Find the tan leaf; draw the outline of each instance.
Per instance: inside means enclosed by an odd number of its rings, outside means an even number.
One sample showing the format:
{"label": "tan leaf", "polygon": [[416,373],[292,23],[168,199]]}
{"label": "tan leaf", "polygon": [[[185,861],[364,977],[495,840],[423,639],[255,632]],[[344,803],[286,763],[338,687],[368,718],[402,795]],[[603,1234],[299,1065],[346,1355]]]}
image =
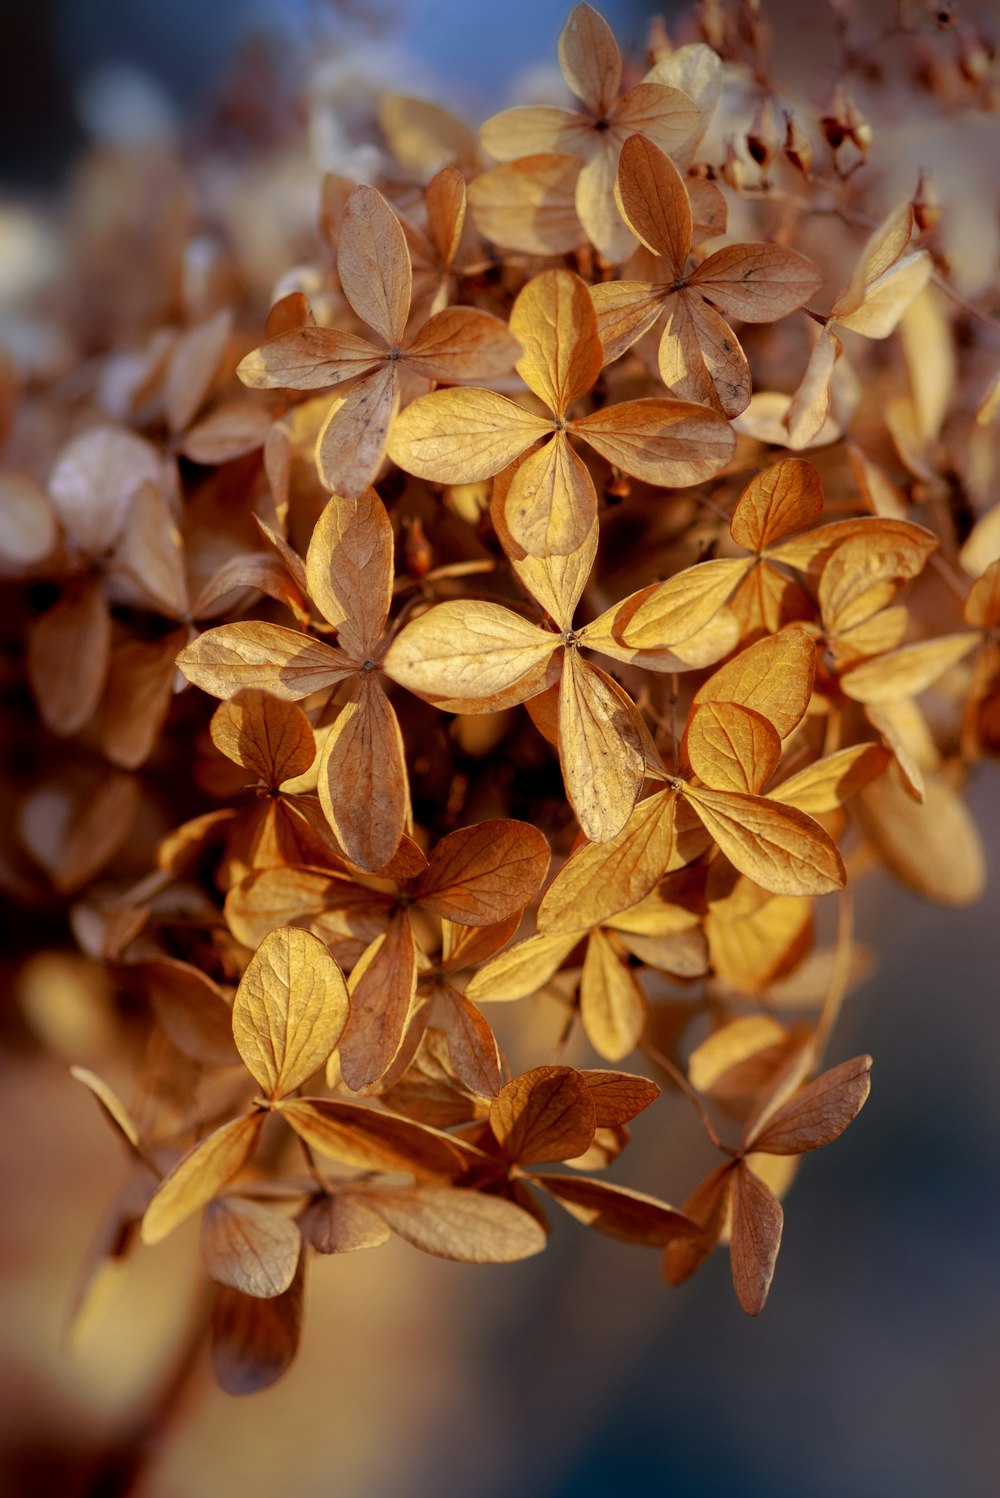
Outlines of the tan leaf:
{"label": "tan leaf", "polygon": [[772,798],[814,816],[835,810],[883,772],[891,757],[879,744],[858,744],[825,757],[785,780],[769,794]]}
{"label": "tan leaf", "polygon": [[103,1112],[133,1151],[137,1149],[139,1144],[139,1131],[128,1111],[112,1088],[101,1078],[86,1067],[74,1066],[69,1068],[71,1076],[91,1092]]}
{"label": "tan leaf", "polygon": [[258,621],[220,626],[201,634],[178,655],[177,665],[190,682],[215,696],[227,698],[247,687],[264,690],[285,701],[294,701],[334,685],[351,673],[352,665],[343,652],[292,629]]}
{"label": "tan leaf", "polygon": [[313,326],[292,328],[269,340],[245,357],[238,366],[237,373],[244,385],[254,389],[318,390],[331,388],[369,373],[379,367],[385,357],[384,352],[366,339],[345,331]]}
{"label": "tan leaf", "polygon": [[[482,699],[524,683],[526,697],[538,690],[537,668],[545,666],[559,645],[559,637],[527,621],[499,605],[468,600],[441,603],[408,624],[390,645],[383,662],[386,673],[402,686],[424,695],[449,699]],[[510,701],[524,700],[514,695]]]}
{"label": "tan leaf", "polygon": [[505,397],[488,390],[459,387],[417,397],[395,420],[388,448],[390,458],[405,470],[417,476],[451,484],[471,482],[492,476],[540,439],[550,435],[554,424],[530,413]]}
{"label": "tan leaf", "polygon": [[346,1026],[348,1010],[347,989],[341,972],[322,942],[303,930],[285,926],[269,933],[255,952],[239,984],[233,1006],[233,1033],[241,1056],[259,1086],[272,1098],[294,1091],[324,1064]]}
{"label": "tan leaf", "polygon": [[314,1199],[299,1219],[303,1238],[320,1253],[329,1254],[355,1251],[380,1246],[390,1239],[390,1231],[388,1227],[363,1197],[339,1190],[336,1194],[324,1194]]}
{"label": "tan leaf", "polygon": [[856,667],[842,675],[840,685],[847,696],[861,702],[892,702],[919,694],[954,666],[975,644],[978,637],[973,633],[957,633],[906,646]]}
{"label": "tan leaf", "polygon": [[597,116],[607,115],[617,98],[621,82],[621,58],[612,30],[602,16],[588,4],[582,2],[573,9],[560,36],[558,56],[561,70],[570,89]]}
{"label": "tan leaf", "polygon": [[435,314],[425,322],[403,354],[407,366],[421,377],[453,383],[468,380],[488,380],[506,375],[513,366],[520,350],[517,339],[500,319],[486,312],[468,307],[449,307]]}
{"label": "tan leaf", "polygon": [[58,537],[58,526],[54,507],[45,492],[35,480],[28,475],[8,472],[0,475],[0,557],[16,566],[30,567],[48,557],[54,548]]}
{"label": "tan leaf", "polygon": [[621,830],[635,806],[645,776],[644,727],[630,698],[612,679],[570,650],[565,651],[559,702],[559,752],[568,799],[587,838],[593,842],[606,842]]}
{"label": "tan leaf", "polygon": [[347,199],[341,224],[337,250],[337,270],[343,292],[357,315],[378,333],[388,347],[398,346],[402,339],[409,311],[411,291],[411,264],[400,222],[382,195],[371,186],[356,187]]}
{"label": "tan leaf", "polygon": [[428,866],[411,887],[412,898],[425,909],[463,925],[486,926],[505,919],[531,902],[543,883],[551,854],[544,835],[534,826],[514,820],[494,820],[461,829],[441,839],[431,853]]}
{"label": "tan leaf", "polygon": [[143,1218],[141,1232],[142,1241],[152,1245],[164,1238],[182,1221],[211,1199],[242,1170],[255,1148],[264,1118],[263,1113],[254,1113],[228,1122],[201,1140],[180,1159],[163,1181],[153,1196]]}
{"label": "tan leaf", "polygon": [[792,458],[778,461],[758,474],[743,491],[733,512],[729,529],[734,541],[748,551],[760,553],[790,533],[814,524],[822,513],[824,501],[822,483],[818,472],[808,460]]}
{"label": "tan leaf", "polygon": [[125,523],[132,498],[144,482],[160,483],[162,479],[157,452],[152,445],[129,431],[111,426],[96,426],[72,439],[62,450],[49,478],[49,493],[59,517],[69,534],[85,553],[95,558],[104,556],[116,541]]}
{"label": "tan leaf", "polygon": [[223,308],[179,334],[172,348],[164,382],[164,409],[171,433],[178,434],[187,427],[209,394],[228,342],[232,327],[232,311]]}
{"label": "tan leaf", "polygon": [[668,790],[640,801],[622,831],[605,844],[587,844],[578,849],[561,869],[544,896],[538,911],[538,930],[550,935],[584,931],[633,905],[649,893],[665,871],[674,845],[675,792]]}
{"label": "tan leaf", "polygon": [[592,121],[578,111],[552,107],[521,106],[505,110],[487,120],[481,128],[480,139],[482,146],[495,160],[515,162],[523,158],[556,153],[564,153],[584,159],[590,152],[594,136]]}
{"label": "tan leaf", "polygon": [[399,1237],[425,1252],[466,1263],[503,1263],[526,1258],[545,1248],[546,1232],[537,1219],[512,1201],[470,1190],[417,1187],[406,1190],[372,1192],[370,1199],[373,1208]]}
{"label": "tan leaf", "polygon": [[312,728],[304,712],[293,703],[281,700],[264,691],[244,689],[219,706],[211,719],[210,730],[214,745],[232,761],[256,774],[263,783],[275,790],[285,781],[307,773],[315,758],[316,746]]}
{"label": "tan leaf", "polygon": [[187,963],[166,957],[123,964],[117,971],[123,984],[130,988],[134,985],[146,996],[158,1021],[173,1043],[183,1054],[203,1064],[213,1066],[231,1066],[240,1064],[234,1043],[231,1009],[218,986],[197,968]]}
{"label": "tan leaf", "polygon": [[596,557],[599,537],[599,527],[596,516],[586,536],[580,545],[564,555],[533,555],[526,551],[512,536],[506,520],[507,485],[505,481],[509,469],[495,479],[491,505],[491,516],[494,527],[514,570],[530,593],[548,612],[560,630],[568,630]]}
{"label": "tan leaf", "polygon": [[228,401],[216,407],[186,432],[179,445],[179,451],[193,462],[207,466],[215,466],[226,463],[255,451],[263,445],[271,424],[271,414],[268,409],[249,400]]}
{"label": "tan leaf", "polygon": [[140,602],[176,619],[183,619],[188,612],[188,595],[182,538],[162,489],[157,485],[147,481],[141,485],[133,499],[128,523],[111,559],[110,568],[118,583],[136,591]]}
{"label": "tan leaf", "polygon": [[468,190],[469,205],[478,230],[494,244],[527,254],[552,255],[568,253],[585,242],[586,236],[576,212],[576,189],[582,166],[580,158],[571,154],[543,153],[528,156],[482,173],[471,183]]}
{"label": "tan leaf", "polygon": [[584,545],[597,520],[597,496],[589,469],[569,443],[564,432],[560,431],[548,442],[525,458],[512,473],[505,499],[505,511],[511,536],[517,546],[538,557],[570,555]]}
{"label": "tan leaf", "polygon": [[65,738],[79,731],[94,715],[103,690],[110,660],[111,618],[101,583],[95,576],[70,585],[51,609],[31,625],[27,639],[27,671],[42,720],[53,733]]}
{"label": "tan leaf", "polygon": [[608,937],[599,929],[592,932],[589,939],[580,983],[580,1015],[588,1040],[601,1056],[610,1061],[620,1061],[638,1046],[647,1018],[648,1008],[645,995],[637,977],[614,949]]}
{"label": "tan leaf", "polygon": [[614,194],[622,216],[642,243],[656,255],[665,259],[670,280],[683,275],[692,240],[692,220],[691,207],[684,181],[668,156],[644,135],[634,134],[622,146]]}
{"label": "tan leaf", "polygon": [[654,325],[663,312],[665,303],[670,297],[669,291],[658,283],[630,281],[601,282],[590,288],[590,294],[597,316],[599,333],[602,341],[605,363],[610,363],[622,356],[636,341]]}
{"label": "tan leaf", "polygon": [[681,291],[666,302],[666,314],[658,352],[658,367],[665,386],[680,399],[718,407],[728,418],[738,417],[747,407],[751,398],[751,378],[747,360],[734,333],[722,316],[697,296]]}
{"label": "tan leaf", "polygon": [[560,934],[552,936],[537,934],[499,954],[479,968],[466,987],[466,997],[476,1002],[504,1002],[516,1000],[534,993],[552,977],[578,941],[578,934],[574,932],[568,936]]}
{"label": "tan leaf", "polygon": [[781,1023],[766,1015],[751,1015],[735,1019],[717,1029],[691,1053],[688,1059],[688,1076],[691,1083],[699,1092],[710,1092],[730,1069],[739,1065],[756,1054],[784,1041],[787,1033]]}
{"label": "tan leaf", "polygon": [[440,986],[437,995],[440,1026],[447,1038],[449,1056],[457,1078],[478,1097],[493,1097],[501,1086],[500,1056],[496,1040],[488,1023],[472,1002],[450,987]]}
{"label": "tan leaf", "polygon": [[923,803],[916,803],[891,769],[873,786],[859,794],[851,805],[862,827],[888,868],[902,883],[919,894],[949,906],[962,906],[974,903],[982,894],[987,876],[979,830],[962,801],[939,774],[926,777]]}
{"label": "tan leaf", "polygon": [[775,244],[752,243],[727,246],[706,258],[688,279],[688,285],[710,299],[727,319],[734,318],[753,323],[774,321],[804,305],[823,284],[822,274],[812,261],[795,251]]}
{"label": "tan leaf", "polygon": [[755,1316],[762,1310],[768,1294],[781,1241],[783,1218],[782,1206],[770,1189],[745,1162],[740,1161],[733,1172],[732,1201],[733,1222],[730,1249],[733,1283],[740,1304],[748,1315]]}
{"label": "tan leaf", "polygon": [[609,1236],[651,1246],[663,1246],[680,1237],[693,1236],[698,1230],[697,1225],[682,1212],[648,1195],[584,1176],[569,1176],[533,1173],[529,1179],[550,1194],[577,1220]]}
{"label": "tan leaf", "polygon": [[693,771],[705,784],[717,790],[756,794],[767,784],[777,767],[781,756],[781,738],[772,723],[754,710],[739,704],[727,702],[708,702],[693,706],[684,737],[684,748]]}
{"label": "tan leaf", "polygon": [[386,510],[373,490],[366,490],[352,499],[333,495],[314,526],[306,561],[309,594],[327,621],[337,628],[340,647],[352,656],[359,665],[378,649],[392,600],[394,540]]}
{"label": "tan leaf", "polygon": [[44,783],[25,797],[19,808],[17,833],[23,846],[47,873],[57,891],[66,895],[80,888],[115,854],[129,836],[139,806],[139,786],[135,777],[117,771],[94,780],[89,777],[74,786]]}
{"label": "tan leaf", "polygon": [[756,642],[714,673],[695,695],[694,703],[727,702],[744,706],[763,716],[775,727],[782,739],[786,739],[804,715],[811,695],[815,671],[815,642],[804,629],[789,627],[774,636]]}
{"label": "tan leaf", "polygon": [[210,1201],[203,1218],[201,1236],[201,1253],[206,1272],[216,1282],[253,1297],[267,1299],[283,1294],[294,1280],[302,1245],[299,1228],[293,1221],[270,1208],[234,1197]]}
{"label": "tan leaf", "polygon": [[399,1049],[416,985],[416,954],[408,911],[402,910],[395,913],[384,932],[368,947],[350,973],[350,1016],[339,1047],[342,1074],[348,1087],[356,1091],[383,1076]]}
{"label": "tan leaf", "polygon": [[884,339],[895,329],[906,310],[928,283],[933,272],[933,262],[927,251],[920,250],[901,258],[866,287],[861,304],[851,312],[838,312],[836,303],[831,315],[839,324],[872,339]]}
{"label": "tan leaf", "polygon": [[378,100],[378,120],[396,158],[404,168],[420,177],[447,162],[455,161],[474,166],[477,156],[476,141],[472,132],[462,121],[432,102],[396,93],[384,93]]}
{"label": "tan leaf", "polygon": [[822,894],[843,887],[846,877],[843,861],[834,842],[818,823],[806,814],[760,797],[693,787],[685,784],[682,792],[692,804],[722,852],[739,871],[764,888],[778,894]]}
{"label": "tan leaf", "polygon": [[631,475],[661,487],[687,487],[711,477],[727,464],[735,448],[735,436],[723,415],[691,403],[653,398],[622,402],[602,408],[569,424],[569,429],[591,444],[603,457]]}
{"label": "tan leaf", "polygon": [[369,871],[385,868],[396,851],[405,827],[408,810],[407,775],[403,741],[396,715],[377,679],[371,674],[360,675],[355,696],[344,706],[330,729],[319,763],[318,791],[324,814],[350,861]]}
{"label": "tan leaf", "polygon": [[583,1153],[591,1143],[596,1127],[596,1115],[590,1090],[581,1074],[569,1067],[545,1066],[526,1072],[505,1085],[493,1100],[489,1116],[490,1128],[510,1160],[523,1164],[549,1160],[569,1159]]}
{"label": "tan leaf", "polygon": [[598,1128],[614,1128],[629,1122],[660,1096],[660,1088],[648,1078],[618,1071],[598,1069],[587,1069],[579,1073],[588,1087],[594,1104]]}
{"label": "tan leaf", "polygon": [[811,901],[806,897],[769,895],[745,879],[739,879],[727,897],[710,901],[705,928],[713,968],[719,978],[741,993],[757,994],[800,958],[811,942],[813,926]]}
{"label": "tan leaf", "polygon": [[552,270],[533,277],[517,296],[510,317],[510,330],[523,349],[515,367],[529,388],[558,417],[564,417],[572,405],[588,392],[600,373],[604,358],[595,313],[585,282],[567,270]]}
{"label": "tan leaf", "polygon": [[466,1163],[458,1143],[434,1129],[360,1104],[325,1098],[283,1100],[279,1107],[280,1114],[300,1136],[321,1153],[342,1163],[362,1169],[391,1172],[404,1171],[418,1176],[441,1175],[452,1177],[462,1172]]}
{"label": "tan leaf", "polygon": [[704,627],[724,604],[748,565],[735,559],[719,558],[700,563],[686,569],[649,591],[630,615],[621,632],[624,643],[637,648],[655,648],[681,643]]}
{"label": "tan leaf", "polygon": [[700,1225],[701,1232],[695,1236],[682,1235],[674,1239],[666,1249],[662,1263],[662,1274],[667,1283],[674,1285],[681,1283],[697,1270],[714,1249],[724,1228],[729,1207],[735,1170],[732,1164],[725,1164],[718,1167],[705,1178],[683,1204],[682,1212]]}
{"label": "tan leaf", "polygon": [[185,630],[177,630],[156,640],[126,639],[112,649],[100,712],[101,749],[112,763],[124,769],[135,769],[147,759],[157,743],[173,697],[176,654],[187,636]]}
{"label": "tan leaf", "polygon": [[317,439],[316,459],[320,480],[328,490],[349,497],[359,494],[375,479],[384,459],[390,430],[399,405],[399,387],[395,362],[387,362],[355,383],[345,394],[336,396]]}

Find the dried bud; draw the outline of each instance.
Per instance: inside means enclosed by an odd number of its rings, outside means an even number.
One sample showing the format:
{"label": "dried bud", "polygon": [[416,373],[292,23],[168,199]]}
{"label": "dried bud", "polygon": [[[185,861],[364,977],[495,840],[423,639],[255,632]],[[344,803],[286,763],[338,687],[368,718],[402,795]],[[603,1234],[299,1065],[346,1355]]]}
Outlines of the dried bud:
{"label": "dried bud", "polygon": [[831,149],[836,152],[850,133],[847,115],[848,103],[843,86],[838,83],[831,96],[825,113],[819,121],[826,139]]}
{"label": "dried bud", "polygon": [[932,178],[926,171],[920,170],[918,182],[912,201],[915,222],[921,233],[925,235],[931,233],[941,219],[940,199]]}
{"label": "dried bud", "polygon": [[404,550],[407,569],[413,578],[423,578],[433,565],[433,554],[419,517],[412,517],[406,523]]}
{"label": "dried bud", "polygon": [[846,114],[847,134],[862,155],[866,155],[873,139],[873,132],[870,124],[862,114],[854,102],[848,96]]}
{"label": "dried bud", "polygon": [[806,177],[810,176],[813,157],[812,144],[793,116],[789,113],[785,115],[786,123],[786,131],[784,147],[784,154],[789,163]]}
{"label": "dried bud", "polygon": [[729,139],[726,144],[726,154],[721,169],[721,174],[725,182],[736,191],[740,191],[745,186],[746,174],[745,161],[738,155],[733,140]]}
{"label": "dried bud", "polygon": [[971,29],[965,29],[962,35],[958,58],[958,67],[963,76],[972,84],[981,83],[988,75],[991,69],[993,58],[991,48],[981,34]]}
{"label": "dried bud", "polygon": [[774,106],[768,97],[759,103],[746,136],[746,143],[749,154],[762,171],[766,172],[780,148],[780,140],[776,126]]}

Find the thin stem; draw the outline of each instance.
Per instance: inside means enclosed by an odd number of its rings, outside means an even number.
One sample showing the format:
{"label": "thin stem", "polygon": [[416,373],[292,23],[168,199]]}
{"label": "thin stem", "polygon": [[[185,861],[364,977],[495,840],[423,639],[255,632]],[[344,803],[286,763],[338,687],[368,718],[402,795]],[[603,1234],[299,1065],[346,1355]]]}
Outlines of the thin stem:
{"label": "thin stem", "polygon": [[732,1156],[734,1152],[723,1144],[712,1123],[704,1102],[691,1085],[686,1077],[671,1059],[648,1042],[644,1041],[642,1047],[646,1054],[666,1072],[695,1108],[706,1134],[713,1146],[723,1153]]}

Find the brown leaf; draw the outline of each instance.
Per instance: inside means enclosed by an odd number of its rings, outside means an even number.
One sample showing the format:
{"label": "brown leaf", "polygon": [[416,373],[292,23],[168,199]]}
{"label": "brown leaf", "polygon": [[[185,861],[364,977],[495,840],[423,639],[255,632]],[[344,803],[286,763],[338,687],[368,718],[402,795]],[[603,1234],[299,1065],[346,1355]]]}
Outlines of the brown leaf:
{"label": "brown leaf", "polygon": [[176,630],[155,641],[126,639],[112,649],[99,718],[101,746],[106,757],[114,764],[125,769],[135,769],[149,757],[158,742],[173,696],[176,655],[187,634],[184,630]]}
{"label": "brown leaf", "polygon": [[573,1216],[585,1225],[612,1237],[651,1246],[664,1246],[680,1237],[695,1236],[699,1226],[682,1212],[648,1195],[588,1177],[532,1173],[530,1179],[549,1193]]}
{"label": "brown leaf", "polygon": [[531,825],[513,820],[486,821],[447,835],[433,848],[427,868],[412,885],[412,897],[426,909],[462,925],[485,926],[500,921],[528,905],[542,887],[550,856],[548,845],[542,833]]}
{"label": "brown leaf", "polygon": [[510,1160],[522,1164],[571,1158],[581,1154],[589,1147],[596,1128],[596,1112],[589,1087],[579,1073],[568,1067],[545,1066],[526,1072],[505,1085],[493,1100],[489,1116],[490,1128]]}
{"label": "brown leaf", "polygon": [[576,190],[582,166],[581,159],[571,154],[546,152],[532,155],[481,173],[468,188],[469,206],[478,230],[495,244],[528,254],[551,255],[568,253],[586,241],[586,235],[576,212]]}
{"label": "brown leaf", "polygon": [[632,475],[656,486],[676,488],[698,484],[718,473],[731,459],[735,446],[735,435],[722,414],[688,402],[652,398],[622,402],[606,406],[568,424],[568,429],[594,447],[606,460]]}
{"label": "brown leaf", "polygon": [[301,1255],[293,1283],[282,1295],[266,1300],[257,1299],[225,1286],[218,1290],[212,1317],[212,1364],[216,1379],[225,1393],[239,1395],[255,1393],[272,1386],[290,1367],[297,1353],[301,1333],[305,1255]]}
{"label": "brown leaf", "polygon": [[817,267],[803,255],[777,244],[732,244],[707,257],[688,279],[688,284],[710,299],[727,319],[734,318],[753,323],[774,321],[804,305],[822,285],[823,277]]}
{"label": "brown leaf", "polygon": [[683,1204],[682,1212],[700,1225],[702,1231],[696,1236],[683,1235],[673,1240],[666,1249],[662,1263],[663,1278],[671,1285],[680,1284],[696,1271],[715,1248],[725,1226],[735,1172],[733,1164],[725,1164],[716,1168],[695,1189]]}
{"label": "brown leaf", "polygon": [[130,987],[136,985],[147,998],[159,1023],[180,1051],[194,1060],[210,1066],[232,1066],[240,1063],[233,1039],[232,1012],[221,991],[211,979],[191,964],[165,957],[124,964],[116,970],[122,982]]}
{"label": "brown leaf", "polygon": [[322,1066],[343,1032],[348,1016],[347,990],[342,974],[324,944],[311,934],[293,927],[281,927],[266,936],[252,958],[240,982],[233,1005],[233,1033],[242,1058],[259,1086],[272,1098],[292,1092]]}
{"label": "brown leaf", "polygon": [[155,447],[129,431],[108,425],[94,427],[73,438],[62,450],[49,478],[49,493],[59,517],[68,532],[85,553],[94,558],[103,557],[116,541],[125,523],[131,501],[144,482],[160,483],[162,477]]}
{"label": "brown leaf", "polygon": [[862,1055],[829,1070],[805,1086],[775,1112],[771,1114],[746,1144],[748,1151],[780,1155],[796,1155],[825,1145],[837,1138],[859,1113],[869,1095],[872,1057]]}
{"label": "brown leaf", "polygon": [[399,405],[400,393],[396,362],[389,361],[361,378],[343,394],[335,396],[317,439],[316,459],[320,480],[326,489],[347,497],[359,494],[374,481],[384,460],[387,442]]}
{"label": "brown leaf", "polygon": [[671,280],[683,275],[692,242],[692,212],[685,183],[670,158],[645,136],[635,133],[622,146],[615,189],[617,203],[623,217],[643,244],[656,255],[664,258]]}
{"label": "brown leaf", "polygon": [[400,1046],[416,984],[416,956],[408,911],[402,910],[395,913],[386,930],[366,950],[353,969],[350,980],[350,1017],[340,1043],[341,1070],[346,1084],[355,1091],[376,1081],[387,1071]]}
{"label": "brown leaf", "polygon": [[265,785],[275,791],[284,781],[306,774],[315,759],[316,745],[311,725],[301,709],[266,692],[244,688],[218,707],[212,718],[210,728],[213,744],[230,760],[256,774]]}
{"label": "brown leaf", "polygon": [[770,1190],[745,1162],[739,1161],[733,1173],[732,1200],[733,1222],[730,1250],[733,1284],[740,1304],[748,1315],[757,1316],[763,1308],[769,1291],[782,1234],[783,1216],[781,1204]]}
{"label": "brown leaf", "polygon": [[518,691],[529,697],[540,689],[538,671],[545,671],[559,644],[558,636],[533,624],[499,605],[469,600],[440,603],[401,630],[386,653],[383,665],[387,675],[409,690],[434,698],[461,700],[487,699],[496,694],[514,692],[509,702],[524,700]]}
{"label": "brown leaf", "polygon": [[437,991],[439,1022],[448,1043],[448,1054],[457,1077],[470,1091],[481,1097],[494,1097],[499,1090],[502,1081],[498,1046],[490,1026],[475,1004],[451,987],[441,985]]}
{"label": "brown leaf", "polygon": [[594,1105],[597,1128],[617,1127],[629,1122],[653,1102],[661,1094],[658,1085],[646,1077],[615,1071],[590,1069],[579,1072],[588,1087]]}
{"label": "brown leaf", "polygon": [[226,1197],[209,1203],[202,1220],[201,1251],[206,1272],[217,1283],[258,1299],[268,1299],[284,1294],[294,1281],[302,1245],[298,1226],[290,1219],[267,1207],[235,1197]]}
{"label": "brown leaf", "polygon": [[325,816],[349,860],[370,872],[387,866],[403,835],[409,808],[404,744],[396,715],[376,677],[362,673],[354,697],[341,709],[330,730],[320,758],[318,777],[319,796]]}
{"label": "brown leaf", "polygon": [[65,738],[79,731],[94,715],[103,690],[110,660],[111,620],[103,589],[96,576],[70,586],[51,609],[32,625],[27,640],[27,671],[43,723],[54,733]]}

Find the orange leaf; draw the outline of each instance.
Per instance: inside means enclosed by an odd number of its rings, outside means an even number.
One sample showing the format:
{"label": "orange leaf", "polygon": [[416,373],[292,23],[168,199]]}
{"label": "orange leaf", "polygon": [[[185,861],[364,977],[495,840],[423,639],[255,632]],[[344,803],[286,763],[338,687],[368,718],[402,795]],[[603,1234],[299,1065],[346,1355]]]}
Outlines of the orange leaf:
{"label": "orange leaf", "polygon": [[544,1066],[525,1073],[504,1086],[492,1101],[489,1118],[490,1128],[511,1161],[527,1164],[539,1161],[567,1159],[581,1154],[590,1146],[596,1127],[596,1116],[590,1090],[579,1073],[569,1067]]}

